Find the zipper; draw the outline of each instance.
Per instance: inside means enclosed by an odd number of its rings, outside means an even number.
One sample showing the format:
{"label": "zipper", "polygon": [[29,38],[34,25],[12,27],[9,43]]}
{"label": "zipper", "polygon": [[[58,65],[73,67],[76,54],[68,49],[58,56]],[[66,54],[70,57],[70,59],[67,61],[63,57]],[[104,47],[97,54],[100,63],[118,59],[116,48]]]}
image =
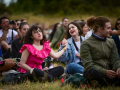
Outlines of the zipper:
{"label": "zipper", "polygon": [[[104,54],[105,57],[105,51],[104,46],[102,41],[102,45]],[[105,65],[106,68],[106,64],[104,60],[103,61]]]}

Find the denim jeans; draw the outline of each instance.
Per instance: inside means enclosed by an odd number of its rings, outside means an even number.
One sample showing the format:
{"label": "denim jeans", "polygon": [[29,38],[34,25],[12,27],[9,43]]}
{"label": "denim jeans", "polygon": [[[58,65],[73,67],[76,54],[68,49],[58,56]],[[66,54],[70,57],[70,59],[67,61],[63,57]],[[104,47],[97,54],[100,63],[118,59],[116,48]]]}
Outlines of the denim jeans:
{"label": "denim jeans", "polygon": [[0,48],[0,56],[2,56],[2,50]]}
{"label": "denim jeans", "polygon": [[67,72],[70,74],[73,74],[78,73],[82,74],[83,72],[84,67],[76,63],[70,63],[68,66]]}

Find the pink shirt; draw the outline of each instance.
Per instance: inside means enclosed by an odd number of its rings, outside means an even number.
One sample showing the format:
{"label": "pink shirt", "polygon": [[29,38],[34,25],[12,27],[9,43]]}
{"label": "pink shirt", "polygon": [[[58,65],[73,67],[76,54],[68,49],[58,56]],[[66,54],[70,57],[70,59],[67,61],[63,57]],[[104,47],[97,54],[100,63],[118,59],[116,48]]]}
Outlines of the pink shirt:
{"label": "pink shirt", "polygon": [[[43,44],[43,49],[41,50],[37,50],[33,45],[29,44],[24,44],[22,47],[19,52],[22,54],[22,53],[26,48],[29,52],[30,53],[28,58],[26,64],[32,68],[37,68],[43,70],[41,65],[46,57],[48,57],[48,56],[51,51],[51,49],[49,45],[49,41],[45,41]],[[21,67],[19,69],[20,72],[25,73],[28,71],[26,70]]]}

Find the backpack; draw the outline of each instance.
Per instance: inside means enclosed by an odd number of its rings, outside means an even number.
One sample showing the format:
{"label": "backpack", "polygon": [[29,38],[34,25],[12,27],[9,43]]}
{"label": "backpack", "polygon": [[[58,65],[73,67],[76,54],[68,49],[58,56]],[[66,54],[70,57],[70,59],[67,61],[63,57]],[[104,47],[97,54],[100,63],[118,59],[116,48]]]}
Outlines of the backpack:
{"label": "backpack", "polygon": [[25,73],[16,72],[14,73],[10,73],[1,80],[2,84],[13,84],[13,85],[17,83],[18,85],[18,83],[22,83],[28,79],[31,80],[33,80],[33,78],[31,74],[29,72]]}
{"label": "backpack", "polygon": [[63,85],[69,84],[73,86],[74,87],[80,87],[78,86],[87,84],[87,80],[82,76],[78,73],[76,73],[74,74],[65,80],[62,84]]}

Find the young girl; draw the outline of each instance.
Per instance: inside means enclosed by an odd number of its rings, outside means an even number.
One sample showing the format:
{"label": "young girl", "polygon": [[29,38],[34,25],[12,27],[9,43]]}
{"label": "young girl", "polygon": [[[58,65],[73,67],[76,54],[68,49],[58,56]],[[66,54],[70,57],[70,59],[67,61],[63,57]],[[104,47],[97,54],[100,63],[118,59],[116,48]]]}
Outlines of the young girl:
{"label": "young girl", "polygon": [[[82,41],[83,41],[80,35],[82,34],[82,32],[81,28],[80,28],[78,23],[74,22],[72,22],[68,24],[67,38],[68,46],[66,52],[57,60],[61,61],[66,62],[66,67],[65,74],[70,73],[68,74],[80,73],[82,74],[83,73],[83,69],[82,62],[80,58],[80,46]],[[62,46],[61,44],[59,50],[61,50],[63,48],[64,44],[62,42]]]}
{"label": "young girl", "polygon": [[43,34],[42,28],[35,25],[34,25],[30,27],[25,36],[24,40],[24,44],[21,49],[20,52],[21,53],[22,53],[20,64],[21,67],[19,69],[20,72],[25,73],[26,73],[26,72],[31,74],[39,80],[41,80],[40,77],[44,77],[44,79],[48,79],[50,81],[54,79],[54,77],[60,77],[64,72],[64,68],[62,67],[61,66],[46,70],[49,72],[47,73],[45,73],[44,70],[43,70],[41,65],[44,60],[47,56],[49,56],[53,58],[59,58],[65,51],[67,47],[67,42],[64,47],[61,51],[56,53],[50,48],[49,43],[46,39],[44,35]]}

